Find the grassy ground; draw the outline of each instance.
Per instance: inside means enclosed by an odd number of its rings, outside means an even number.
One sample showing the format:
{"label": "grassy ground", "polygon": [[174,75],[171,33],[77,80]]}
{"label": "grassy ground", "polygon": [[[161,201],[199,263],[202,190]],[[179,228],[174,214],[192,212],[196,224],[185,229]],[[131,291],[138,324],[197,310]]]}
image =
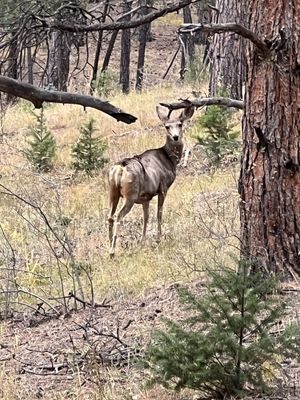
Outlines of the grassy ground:
{"label": "grassy ground", "polygon": [[[117,95],[111,102],[139,117],[135,125],[125,125],[95,111],[84,112],[81,108],[73,106],[46,106],[45,111],[49,129],[53,132],[58,144],[58,152],[54,170],[47,174],[37,174],[30,166],[24,156],[26,131],[35,123],[30,104],[23,102],[9,109],[2,121],[2,147],[0,163],[1,182],[0,211],[1,230],[0,237],[2,286],[1,311],[9,314],[10,310],[21,310],[30,315],[37,304],[42,302],[47,311],[64,304],[62,297],[75,290],[81,298],[81,285],[85,300],[100,302],[105,298],[118,302],[131,301],[144,296],[153,288],[178,282],[190,282],[203,277],[205,271],[217,262],[230,266],[232,262],[230,254],[238,252],[238,232],[239,228],[238,199],[236,188],[237,171],[235,166],[211,174],[203,172],[201,155],[192,154],[188,167],[178,169],[178,176],[167,197],[163,220],[163,240],[158,244],[156,240],[156,220],[155,215],[156,199],[152,203],[148,238],[145,244],[140,243],[142,223],[142,211],[140,206],[136,206],[126,219],[118,245],[116,258],[112,260],[108,257],[108,246],[106,218],[108,210],[106,173],[109,166],[91,178],[81,174],[75,176],[70,166],[70,152],[72,144],[77,140],[80,125],[91,117],[96,119],[97,133],[109,142],[108,156],[111,164],[120,158],[141,152],[148,148],[161,146],[164,142],[164,129],[156,116],[155,107],[160,101],[174,100],[189,92],[190,88],[179,86],[164,86],[139,94],[133,93],[127,96]],[[159,397],[173,400],[173,395],[158,391],[144,392],[140,387],[139,379],[129,374],[126,378],[126,390],[121,377],[111,378],[101,390],[83,392],[80,386],[80,374],[74,383],[71,398],[107,399],[153,399]],[[0,378],[4,398],[29,398],[26,382],[16,391],[13,386],[16,378],[13,373],[4,366]],[[191,147],[193,143],[193,120],[186,132],[186,139]],[[52,394],[49,398],[66,398],[66,392],[57,392],[65,394]],[[101,370],[105,377],[115,374],[113,370]],[[14,295],[15,281],[20,289],[18,296]]]}
{"label": "grassy ground", "polygon": [[[182,268],[182,264],[197,263],[197,269],[209,263],[216,256],[215,246],[219,255],[222,259],[231,246],[237,244],[233,237],[227,238],[239,227],[234,209],[236,205],[236,172],[232,169],[209,175],[199,174],[193,159],[187,169],[179,169],[178,178],[169,193],[166,201],[163,226],[164,238],[160,244],[156,243],[155,199],[152,203],[148,242],[143,246],[139,243],[142,220],[141,207],[136,206],[126,220],[115,261],[109,259],[107,253],[107,192],[106,169],[90,179],[84,175],[74,176],[70,166],[70,150],[78,135],[79,126],[90,117],[95,117],[99,135],[108,141],[110,164],[125,156],[136,154],[148,148],[161,146],[164,141],[164,129],[160,124],[155,112],[155,106],[159,101],[177,98],[182,88],[162,87],[160,91],[154,90],[141,94],[132,94],[125,97],[120,95],[113,99],[113,104],[122,104],[123,110],[128,110],[138,117],[138,122],[132,126],[119,123],[104,115],[93,111],[84,112],[79,108],[68,106],[47,106],[45,112],[49,128],[54,134],[58,144],[58,149],[54,172],[47,174],[36,174],[21,153],[26,146],[24,138],[27,130],[35,121],[27,103],[23,103],[9,110],[4,119],[4,140],[1,164],[2,184],[43,209],[55,229],[65,230],[74,245],[73,250],[76,261],[90,266],[93,272],[94,284],[100,296],[117,291],[138,294],[145,287],[155,285],[162,280],[184,279],[189,273]],[[39,250],[45,246],[37,229],[43,231],[43,222],[36,214],[36,210],[6,196],[1,196],[3,229],[25,263],[29,272],[38,269],[43,269],[42,264],[48,262],[46,255]],[[68,218],[68,227],[59,225],[60,218]],[[218,235],[224,237],[221,253]],[[187,141],[192,144],[193,140],[186,131]],[[32,220],[36,227],[28,225],[28,219]]]}

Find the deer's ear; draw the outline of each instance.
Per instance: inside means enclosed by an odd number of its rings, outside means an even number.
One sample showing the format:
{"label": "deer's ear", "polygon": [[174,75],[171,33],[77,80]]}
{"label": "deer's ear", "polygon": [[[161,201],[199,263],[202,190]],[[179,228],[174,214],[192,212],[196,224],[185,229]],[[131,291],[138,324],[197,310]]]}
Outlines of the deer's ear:
{"label": "deer's ear", "polygon": [[166,110],[166,108],[159,105],[157,106],[156,107],[157,114],[160,120],[164,123],[168,120],[168,110]]}
{"label": "deer's ear", "polygon": [[194,112],[194,106],[192,106],[194,105],[190,106],[184,109],[181,114],[180,117],[179,117],[181,121],[183,121],[187,119],[189,119],[193,116]]}

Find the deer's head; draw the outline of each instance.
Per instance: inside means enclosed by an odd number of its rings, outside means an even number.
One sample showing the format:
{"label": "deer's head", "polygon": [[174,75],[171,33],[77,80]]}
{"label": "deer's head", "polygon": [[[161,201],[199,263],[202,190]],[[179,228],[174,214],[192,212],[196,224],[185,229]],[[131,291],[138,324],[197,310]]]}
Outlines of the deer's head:
{"label": "deer's head", "polygon": [[162,106],[157,106],[156,109],[158,116],[163,123],[167,131],[167,138],[169,141],[176,142],[180,145],[182,143],[183,131],[183,125],[184,121],[191,118],[194,112],[194,107],[192,106],[185,108],[177,118],[171,118],[170,114],[172,114]]}

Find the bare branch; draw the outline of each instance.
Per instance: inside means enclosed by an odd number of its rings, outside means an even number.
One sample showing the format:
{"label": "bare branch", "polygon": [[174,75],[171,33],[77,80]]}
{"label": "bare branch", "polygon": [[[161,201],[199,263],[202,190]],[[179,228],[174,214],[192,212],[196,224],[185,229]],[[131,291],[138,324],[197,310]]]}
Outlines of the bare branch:
{"label": "bare branch", "polygon": [[90,25],[68,24],[57,22],[43,20],[43,26],[46,27],[58,29],[62,31],[75,32],[88,32],[108,30],[119,30],[123,29],[134,28],[144,24],[150,23],[154,20],[165,15],[179,10],[192,3],[197,2],[194,0],[181,0],[176,4],[172,4],[159,10],[151,12],[143,17],[134,20],[128,21],[119,21],[111,23],[102,23]]}
{"label": "bare branch", "polygon": [[204,32],[212,33],[212,34],[216,33],[218,34],[228,32],[235,33],[245,38],[250,40],[260,51],[263,55],[267,57],[271,54],[271,50],[263,40],[257,35],[254,32],[239,24],[233,23],[225,23],[223,24],[183,24],[181,28],[179,28],[179,33],[190,33],[192,34],[199,31]]}
{"label": "bare branch", "polygon": [[173,103],[159,103],[163,106],[166,107],[170,110],[175,110],[184,108],[188,108],[189,106],[193,105],[198,108],[199,107],[201,107],[211,105],[217,105],[236,108],[239,109],[243,109],[244,107],[244,102],[242,101],[228,98],[220,97],[216,97],[214,98],[201,98],[190,100],[189,99],[183,100],[179,102]]}
{"label": "bare branch", "polygon": [[65,104],[74,104],[81,105],[84,107],[90,107],[101,111],[109,115],[119,121],[130,124],[136,121],[136,117],[119,109],[108,102],[89,96],[78,94],[56,91],[45,90],[26,83],[20,82],[14,79],[0,75],[0,91],[25,99],[33,103],[36,108],[41,108],[44,102],[60,103]]}

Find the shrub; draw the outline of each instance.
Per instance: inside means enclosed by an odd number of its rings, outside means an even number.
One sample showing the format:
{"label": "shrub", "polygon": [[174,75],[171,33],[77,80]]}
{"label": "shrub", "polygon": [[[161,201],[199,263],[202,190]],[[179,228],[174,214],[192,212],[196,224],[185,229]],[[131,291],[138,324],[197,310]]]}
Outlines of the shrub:
{"label": "shrub", "polygon": [[102,139],[98,138],[93,138],[92,135],[96,130],[94,125],[95,121],[91,118],[89,121],[81,126],[79,139],[72,149],[72,154],[73,160],[72,165],[76,171],[83,171],[90,175],[94,171],[102,168],[108,161],[104,155],[107,145]]}
{"label": "shrub", "polygon": [[284,314],[285,304],[278,299],[275,293],[277,281],[273,276],[265,278],[259,273],[249,275],[249,265],[241,263],[238,274],[230,270],[224,270],[223,273],[213,272],[205,294],[198,297],[187,290],[180,288],[179,293],[180,299],[186,306],[191,316],[183,321],[164,320],[167,330],[155,332],[153,344],[148,348],[146,355],[146,365],[152,372],[152,383],[160,383],[166,387],[175,389],[188,388],[203,391],[215,398],[223,398],[233,395],[238,396],[244,394],[246,387],[265,392],[270,388],[266,376],[271,375],[274,379],[274,373],[280,366],[279,360],[299,354],[300,335],[298,326],[290,326],[281,333],[271,334],[272,328]]}
{"label": "shrub", "polygon": [[29,162],[40,172],[46,172],[50,171],[53,167],[53,161],[56,151],[56,142],[54,137],[52,133],[47,129],[43,110],[42,108],[39,115],[33,112],[36,119],[36,125],[29,130],[27,138],[28,149],[25,150],[25,155]]}
{"label": "shrub", "polygon": [[[208,107],[205,113],[198,120],[197,124],[201,133],[195,135],[198,142],[204,149],[206,155],[211,161],[213,165],[219,166],[224,158],[224,157],[229,156],[235,159],[237,158],[240,150],[240,143],[237,139],[239,135],[239,131],[233,129],[232,118],[233,112],[228,107],[213,105]],[[224,92],[220,94],[224,96]]]}
{"label": "shrub", "polygon": [[102,71],[93,82],[92,85],[93,88],[96,92],[99,97],[107,98],[108,97],[117,91],[118,87],[118,80],[116,76],[111,70],[107,69],[107,70]]}

